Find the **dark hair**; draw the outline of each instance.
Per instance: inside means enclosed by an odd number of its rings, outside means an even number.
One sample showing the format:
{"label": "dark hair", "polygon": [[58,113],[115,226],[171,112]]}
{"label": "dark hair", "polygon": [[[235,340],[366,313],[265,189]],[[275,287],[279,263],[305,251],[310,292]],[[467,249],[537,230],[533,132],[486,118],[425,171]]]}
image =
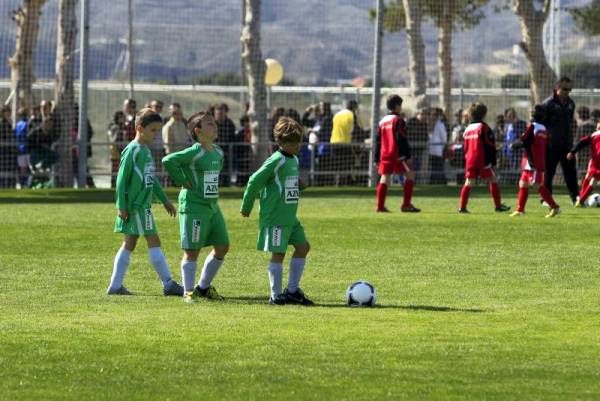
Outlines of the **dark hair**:
{"label": "dark hair", "polygon": [[227,113],[229,112],[229,108],[227,104],[225,103],[221,103],[214,105],[214,107],[215,110],[219,109],[222,110],[226,113]]}
{"label": "dark hair", "polygon": [[301,118],[297,110],[293,109],[294,108],[290,108],[286,110],[285,109],[284,116],[287,117],[294,119],[294,120],[299,123],[301,122]]}
{"label": "dark hair", "polygon": [[590,112],[589,108],[585,106],[582,106],[577,109],[577,111],[578,117],[583,120],[588,120],[590,117]]}
{"label": "dark hair", "polygon": [[564,83],[571,84],[572,84],[573,81],[568,77],[566,76],[561,76],[556,82],[556,87],[558,87]]}
{"label": "dark hair", "polygon": [[119,120],[119,118],[121,118],[125,119],[125,117],[126,117],[124,112],[120,110],[116,111],[115,111],[113,115],[113,120],[112,118],[113,123],[118,124]]}
{"label": "dark hair", "polygon": [[402,105],[403,101],[403,99],[398,95],[394,94],[389,96],[388,95],[386,102],[386,106],[389,111],[394,111],[397,106]]}
{"label": "dark hair", "polygon": [[486,105],[480,102],[473,102],[469,107],[468,112],[470,116],[472,121],[482,121],[485,117],[487,113],[487,109]]}
{"label": "dark hair", "polygon": [[547,107],[541,104],[536,104],[533,109],[532,112],[532,118],[534,122],[543,123],[545,122],[547,115]]}
{"label": "dark hair", "polygon": [[278,121],[274,128],[273,134],[276,141],[283,143],[296,143],[301,142],[302,138],[302,128],[300,124],[292,118],[284,116],[281,116]]}
{"label": "dark hair", "polygon": [[162,123],[162,118],[156,112],[149,108],[143,108],[136,114],[135,123],[136,126],[140,126],[144,128],[153,123]]}
{"label": "dark hair", "polygon": [[353,100],[348,100],[346,103],[346,108],[349,110],[355,111],[358,107],[358,103],[357,101],[352,99]]}
{"label": "dark hair", "polygon": [[13,111],[12,110],[10,106],[2,106],[2,113],[9,112]]}
{"label": "dark hair", "polygon": [[327,102],[323,102],[321,103],[322,109],[321,111],[324,116],[331,116],[332,112],[331,111],[331,103]]}
{"label": "dark hair", "polygon": [[190,116],[188,120],[187,125],[188,133],[194,141],[198,141],[195,131],[196,128],[202,128],[202,120],[208,115],[213,115],[208,110],[206,111],[201,111],[197,112]]}
{"label": "dark hair", "polygon": [[595,109],[589,114],[591,114],[591,118],[597,122],[600,121],[600,109]]}
{"label": "dark hair", "polygon": [[180,103],[176,102],[172,102],[170,106],[176,108],[181,108],[181,107]]}
{"label": "dark hair", "polygon": [[248,115],[246,114],[239,119],[239,121],[241,126],[245,125],[245,124],[250,122],[250,119]]}

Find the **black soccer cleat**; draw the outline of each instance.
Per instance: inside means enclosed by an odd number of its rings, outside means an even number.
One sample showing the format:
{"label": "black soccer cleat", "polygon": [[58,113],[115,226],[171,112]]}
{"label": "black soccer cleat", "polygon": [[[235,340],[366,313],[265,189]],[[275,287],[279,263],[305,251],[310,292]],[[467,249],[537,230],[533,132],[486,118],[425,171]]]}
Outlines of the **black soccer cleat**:
{"label": "black soccer cleat", "polygon": [[466,208],[459,208],[458,211],[458,213],[463,214],[468,214],[471,212]]}
{"label": "black soccer cleat", "polygon": [[287,300],[287,299],[286,295],[282,293],[282,294],[277,295],[275,298],[271,297],[270,298],[268,303],[271,305],[285,305]]}
{"label": "black soccer cleat", "polygon": [[294,304],[306,306],[313,306],[314,302],[307,298],[303,292],[299,287],[296,292],[291,292],[286,288],[283,293],[286,298],[286,303],[290,304]]}
{"label": "black soccer cleat", "polygon": [[416,213],[421,212],[421,209],[415,207],[414,205],[410,204],[409,206],[401,208],[401,212],[412,213]]}
{"label": "black soccer cleat", "polygon": [[511,207],[504,204],[500,204],[499,206],[495,208],[495,211],[498,212],[505,212],[510,210],[511,208]]}

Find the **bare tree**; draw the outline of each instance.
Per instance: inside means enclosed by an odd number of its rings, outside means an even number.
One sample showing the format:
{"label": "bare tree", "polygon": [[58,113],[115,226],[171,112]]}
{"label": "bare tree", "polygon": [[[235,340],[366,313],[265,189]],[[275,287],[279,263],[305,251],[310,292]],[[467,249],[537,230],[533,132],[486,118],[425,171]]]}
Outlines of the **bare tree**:
{"label": "bare tree", "polygon": [[[384,9],[384,29],[389,32],[406,31],[409,61],[409,75],[410,95],[415,101],[416,108],[425,107],[428,103],[426,96],[427,81],[426,74],[425,48],[421,28],[423,17],[423,0],[393,0],[386,5]],[[376,19],[376,9],[369,9],[369,17],[372,22]]]}
{"label": "bare tree", "polygon": [[543,0],[512,0],[512,7],[514,11],[519,18],[521,30],[522,38],[520,45],[527,59],[531,78],[531,90],[534,103],[538,103],[553,93],[553,87],[557,78],[555,73],[550,66],[547,61],[543,46],[543,28],[550,12],[551,0],[544,0],[541,9],[537,9],[535,3],[541,3]]}
{"label": "bare tree", "polygon": [[39,21],[42,8],[47,0],[23,0],[23,5],[12,12],[12,19],[17,23],[17,28],[15,42],[15,54],[8,59],[11,70],[11,88],[15,93],[19,100],[20,105],[24,107],[29,107],[34,103],[33,96],[32,85],[35,80],[33,73],[34,57],[37,43],[39,28]]}
{"label": "bare tree", "polygon": [[[71,186],[73,182],[72,153],[72,138],[71,134],[76,117],[75,113],[74,86],[74,54],[78,30],[77,28],[76,7],[79,0],[59,0],[57,49],[56,60],[55,95],[56,104],[54,118],[56,128],[60,130],[59,147],[58,151],[61,156],[57,168],[60,186]],[[87,157],[83,153],[80,157]]]}
{"label": "bare tree", "polygon": [[261,40],[260,32],[261,24],[260,16],[261,0],[245,0],[245,22],[242,31],[241,39],[243,46],[242,58],[246,67],[246,77],[248,85],[249,105],[248,115],[251,121],[252,133],[252,142],[254,145],[255,163],[260,163],[268,156],[269,148],[267,145],[270,139],[267,124],[267,94],[265,84],[265,79],[266,65],[262,55],[260,44]]}
{"label": "bare tree", "polygon": [[426,78],[425,47],[421,30],[422,18],[422,7],[421,0],[402,0],[405,17],[405,28],[407,36],[407,43],[409,51],[409,75],[411,96],[415,98],[417,109],[427,105],[426,91],[427,83]]}

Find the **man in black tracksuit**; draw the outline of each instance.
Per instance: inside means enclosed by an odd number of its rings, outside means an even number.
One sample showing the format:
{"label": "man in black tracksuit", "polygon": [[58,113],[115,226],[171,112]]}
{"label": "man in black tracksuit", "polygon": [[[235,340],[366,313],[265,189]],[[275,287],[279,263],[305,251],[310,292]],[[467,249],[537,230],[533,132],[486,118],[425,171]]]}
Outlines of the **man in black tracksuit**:
{"label": "man in black tracksuit", "polygon": [[579,190],[578,186],[576,166],[575,160],[568,160],[566,156],[573,144],[573,135],[575,102],[568,96],[572,89],[572,81],[567,77],[561,77],[556,84],[554,94],[542,103],[546,107],[548,114],[545,125],[550,136],[550,144],[547,155],[546,162],[545,186],[552,192],[552,183],[558,163],[560,163],[568,190],[573,203],[575,203]]}

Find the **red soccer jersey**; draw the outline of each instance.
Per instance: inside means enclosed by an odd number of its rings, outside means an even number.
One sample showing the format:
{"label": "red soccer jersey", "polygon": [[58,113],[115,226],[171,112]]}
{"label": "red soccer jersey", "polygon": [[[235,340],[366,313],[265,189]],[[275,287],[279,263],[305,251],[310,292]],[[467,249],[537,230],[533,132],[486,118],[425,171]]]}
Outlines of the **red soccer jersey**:
{"label": "red soccer jersey", "polygon": [[521,136],[521,140],[523,143],[525,148],[525,152],[522,159],[522,168],[525,170],[535,170],[539,172],[545,172],[546,154],[549,137],[545,126],[539,123],[533,122],[528,126],[526,130]]}
{"label": "red soccer jersey", "polygon": [[590,169],[600,171],[600,131],[597,131],[589,135],[582,137],[577,144],[573,147],[572,152],[577,152],[583,148],[590,145],[590,161],[588,167]]}
{"label": "red soccer jersey", "polygon": [[495,156],[495,145],[491,134],[491,130],[487,124],[483,122],[473,122],[466,127],[463,136],[464,142],[465,168],[466,170],[475,169],[482,169],[487,167],[491,167],[494,163],[492,157]]}
{"label": "red soccer jersey", "polygon": [[401,160],[410,158],[410,151],[405,149],[406,145],[406,126],[404,120],[399,116],[391,113],[380,120],[378,132],[380,143],[380,153],[379,160],[384,162],[389,161]]}

